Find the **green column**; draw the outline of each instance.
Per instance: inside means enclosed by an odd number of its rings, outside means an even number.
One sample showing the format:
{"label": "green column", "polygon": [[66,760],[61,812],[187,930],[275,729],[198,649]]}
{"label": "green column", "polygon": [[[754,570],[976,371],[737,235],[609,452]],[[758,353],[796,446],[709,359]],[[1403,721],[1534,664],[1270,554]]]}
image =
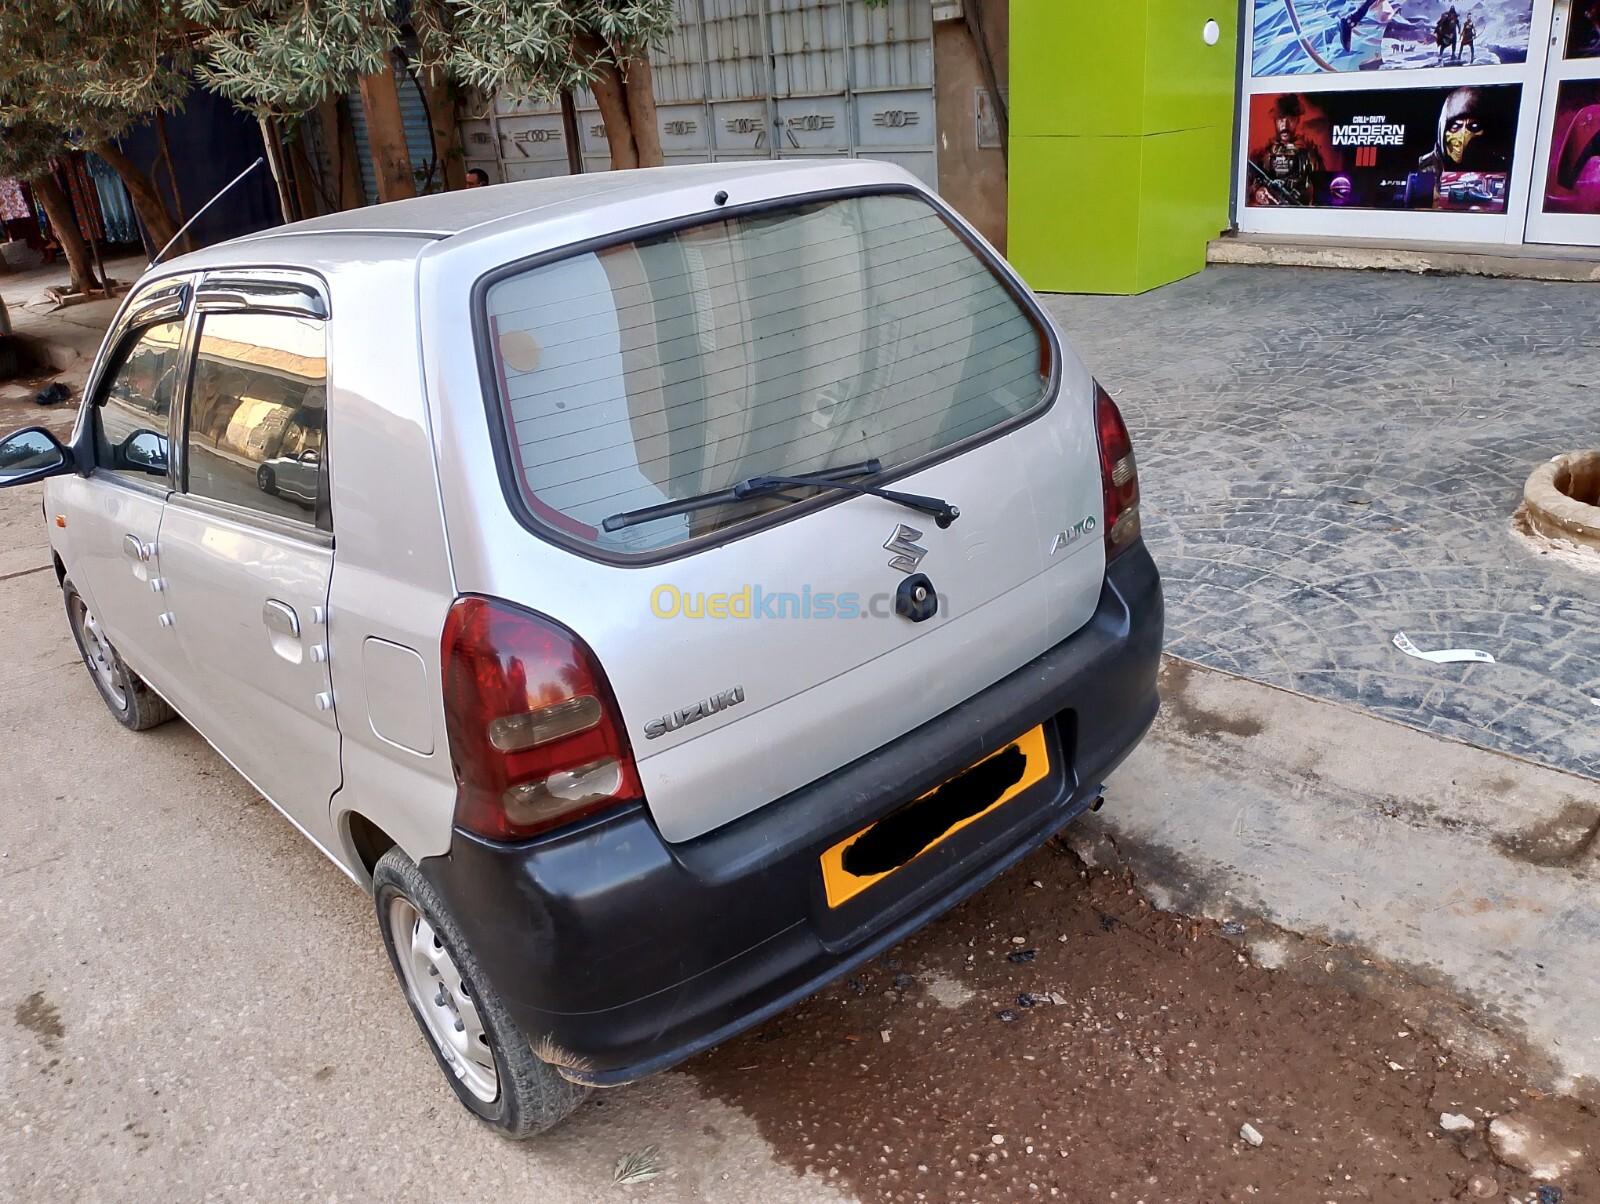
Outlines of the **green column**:
{"label": "green column", "polygon": [[[1202,269],[1207,242],[1227,225],[1234,112],[1238,0],[1011,0],[1011,79],[1008,255],[1032,286],[1044,291],[1139,293]],[[1221,36],[1209,46],[1202,35],[1207,21],[1216,20]]]}

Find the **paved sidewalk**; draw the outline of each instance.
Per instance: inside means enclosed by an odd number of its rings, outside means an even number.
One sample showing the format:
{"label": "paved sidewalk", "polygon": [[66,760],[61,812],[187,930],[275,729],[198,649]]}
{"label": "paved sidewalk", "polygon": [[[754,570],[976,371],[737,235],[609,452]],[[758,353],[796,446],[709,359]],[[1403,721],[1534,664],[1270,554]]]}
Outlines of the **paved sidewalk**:
{"label": "paved sidewalk", "polygon": [[[1216,267],[1140,298],[1050,297],[1046,303],[1122,407],[1134,432],[1146,502],[1146,531],[1167,581],[1170,652],[1205,665],[1366,708],[1404,723],[1591,776],[1600,774],[1600,610],[1600,580],[1527,550],[1510,534],[1510,518],[1532,466],[1558,452],[1600,444],[1600,292],[1578,285],[1308,269]],[[1492,652],[1500,664],[1436,666],[1408,658],[1389,643],[1403,629],[1421,649],[1472,646]]]}
{"label": "paved sidewalk", "polygon": [[[48,287],[67,285],[70,273],[63,261],[33,269],[0,275],[0,298],[4,299],[14,333],[31,344],[39,358],[58,371],[87,370],[124,296],[120,290],[112,296],[57,308],[49,306],[42,300]],[[105,270],[112,280],[127,286],[137,280],[147,266],[144,255],[111,258],[105,261]]]}

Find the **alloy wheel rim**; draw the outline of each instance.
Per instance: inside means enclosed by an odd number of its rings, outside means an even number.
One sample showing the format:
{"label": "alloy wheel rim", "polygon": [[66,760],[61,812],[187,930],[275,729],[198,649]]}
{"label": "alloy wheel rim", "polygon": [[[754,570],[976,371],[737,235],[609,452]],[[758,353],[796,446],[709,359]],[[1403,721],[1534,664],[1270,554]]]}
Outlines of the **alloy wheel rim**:
{"label": "alloy wheel rim", "polygon": [[84,637],[85,657],[93,674],[103,690],[119,709],[126,707],[126,696],[119,679],[114,649],[93,614],[80,597],[74,600],[78,625]]}
{"label": "alloy wheel rim", "polygon": [[433,1042],[454,1075],[474,1097],[488,1104],[499,1095],[498,1071],[488,1036],[470,989],[438,935],[411,901],[397,894],[389,905],[390,927],[406,990]]}

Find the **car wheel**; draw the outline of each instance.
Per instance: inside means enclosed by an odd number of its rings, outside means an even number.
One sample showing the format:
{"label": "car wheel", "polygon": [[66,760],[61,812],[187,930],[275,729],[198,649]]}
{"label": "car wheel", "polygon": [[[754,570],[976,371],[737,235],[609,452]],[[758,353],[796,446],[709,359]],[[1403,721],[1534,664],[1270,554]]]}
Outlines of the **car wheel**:
{"label": "car wheel", "polygon": [[123,726],[135,731],[145,731],[175,718],[174,710],[124,663],[92,612],[69,579],[62,586],[69,625],[85,665],[108,708]]}
{"label": "car wheel", "polygon": [[275,474],[272,468],[263,464],[258,470],[257,479],[260,490],[269,494],[274,494],[276,490]]}
{"label": "car wheel", "polygon": [[588,1095],[590,1089],[563,1079],[554,1067],[534,1055],[529,1039],[512,1020],[500,996],[488,982],[453,918],[411,859],[396,846],[379,859],[373,873],[377,917],[387,951],[412,1012],[442,1070],[463,1105],[504,1136],[520,1140],[544,1132],[570,1115]]}

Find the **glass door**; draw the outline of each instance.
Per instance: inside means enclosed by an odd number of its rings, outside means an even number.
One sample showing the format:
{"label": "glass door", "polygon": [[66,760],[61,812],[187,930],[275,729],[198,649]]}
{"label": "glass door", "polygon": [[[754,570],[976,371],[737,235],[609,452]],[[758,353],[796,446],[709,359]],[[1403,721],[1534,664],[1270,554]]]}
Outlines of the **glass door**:
{"label": "glass door", "polygon": [[1526,230],[1527,242],[1600,246],[1600,0],[1556,0],[1541,107]]}

